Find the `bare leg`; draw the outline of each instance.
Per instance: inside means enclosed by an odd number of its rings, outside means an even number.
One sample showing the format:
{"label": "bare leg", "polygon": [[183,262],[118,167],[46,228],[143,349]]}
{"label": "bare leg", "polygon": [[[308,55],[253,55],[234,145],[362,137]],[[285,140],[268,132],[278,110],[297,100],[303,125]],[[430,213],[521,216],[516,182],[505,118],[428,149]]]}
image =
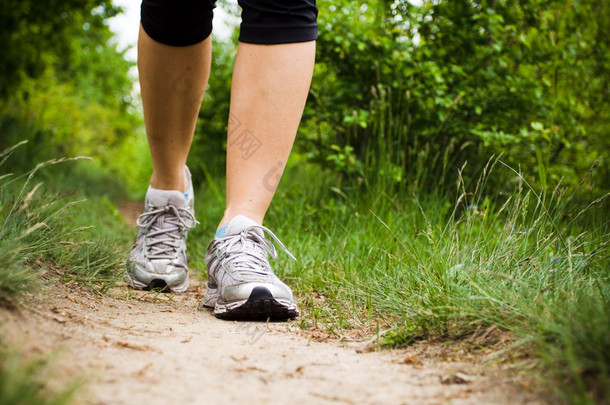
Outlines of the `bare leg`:
{"label": "bare leg", "polygon": [[155,41],[140,27],[138,46],[138,65],[146,131],[153,163],[153,173],[150,186],[159,189],[185,191],[187,186],[184,169],[204,91],[209,77],[211,57],[211,36],[196,45],[180,47],[168,46]]}
{"label": "bare leg", "polygon": [[230,114],[228,129],[227,164],[227,206],[220,226],[226,225],[233,217],[242,214],[261,224],[274,194],[287,161],[302,114],[311,81],[315,57],[315,41],[274,45],[239,44],[233,74]]}

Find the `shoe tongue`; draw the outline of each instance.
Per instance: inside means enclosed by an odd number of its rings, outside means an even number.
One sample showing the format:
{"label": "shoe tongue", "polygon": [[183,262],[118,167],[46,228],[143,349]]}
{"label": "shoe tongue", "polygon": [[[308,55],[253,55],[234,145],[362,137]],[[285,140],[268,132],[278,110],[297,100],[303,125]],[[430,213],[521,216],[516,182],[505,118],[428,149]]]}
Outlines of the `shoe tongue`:
{"label": "shoe tongue", "polygon": [[[231,220],[229,224],[221,228],[217,232],[218,236],[220,233],[220,237],[237,235],[243,231],[247,228],[253,226],[259,226],[261,225],[252,220],[242,215],[238,215]],[[261,229],[257,229],[256,232],[260,233],[261,236],[263,236]]]}
{"label": "shoe tongue", "polygon": [[164,206],[172,205],[178,208],[187,206],[187,199],[184,193],[176,190],[165,190],[155,189],[151,187],[147,191],[146,198],[147,204],[151,205],[155,207],[166,207]]}

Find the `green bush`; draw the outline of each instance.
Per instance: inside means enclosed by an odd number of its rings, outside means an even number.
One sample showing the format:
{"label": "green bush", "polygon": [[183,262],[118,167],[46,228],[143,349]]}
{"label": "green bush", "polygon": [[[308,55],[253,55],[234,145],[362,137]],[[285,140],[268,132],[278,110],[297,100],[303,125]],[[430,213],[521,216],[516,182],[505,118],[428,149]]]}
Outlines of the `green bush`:
{"label": "green bush", "polygon": [[[8,51],[0,64],[0,81],[3,85],[0,92],[0,149],[5,149],[23,140],[29,141],[11,163],[14,168],[25,171],[31,167],[31,162],[48,160],[60,156],[90,156],[108,173],[112,173],[130,185],[137,180],[145,185],[151,172],[141,173],[151,166],[146,160],[147,152],[140,147],[145,137],[140,118],[136,113],[132,97],[133,80],[128,71],[134,64],[124,59],[124,51],[119,52],[112,33],[106,24],[106,19],[121,11],[108,1],[93,0],[46,3],[44,11],[27,1],[12,5],[6,4],[7,13],[0,16],[0,42],[9,42]],[[132,194],[143,194],[142,189],[134,186]]]}
{"label": "green bush", "polygon": [[[365,2],[347,0],[339,4],[321,4],[318,60],[300,146],[309,152],[314,161],[370,184],[395,184],[400,188],[414,183],[434,189],[445,184],[441,179],[453,180],[465,161],[470,162],[462,174],[468,178],[478,172],[489,156],[502,153],[505,161],[536,175],[532,180],[545,186],[562,178],[565,185],[577,186],[579,175],[599,160],[594,187],[608,190],[610,139],[607,135],[610,125],[608,90],[610,86],[609,9],[606,1],[583,1],[567,3],[562,1],[435,1],[415,6],[406,1],[392,2],[379,1]],[[349,146],[360,164],[337,165],[336,147],[342,150]],[[428,175],[423,185],[420,171],[422,158]],[[505,184],[505,179],[498,179],[498,186]]]}

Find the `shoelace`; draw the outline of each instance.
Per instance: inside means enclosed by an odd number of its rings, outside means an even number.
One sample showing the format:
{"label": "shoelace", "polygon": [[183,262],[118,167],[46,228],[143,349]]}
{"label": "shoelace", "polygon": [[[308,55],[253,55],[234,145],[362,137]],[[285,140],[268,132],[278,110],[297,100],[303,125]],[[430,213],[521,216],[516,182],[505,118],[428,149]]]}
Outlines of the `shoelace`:
{"label": "shoelace", "polygon": [[149,259],[167,259],[171,260],[177,258],[177,251],[180,246],[177,242],[182,238],[181,234],[182,230],[190,230],[198,223],[192,213],[185,208],[168,205],[164,207],[160,207],[144,213],[139,216],[136,223],[138,227],[143,228],[148,230],[145,241],[144,250],[145,257]]}
{"label": "shoelace", "polygon": [[[232,266],[238,272],[242,275],[247,276],[249,280],[264,280],[273,272],[267,258],[267,252],[274,259],[278,256],[273,242],[263,237],[266,232],[292,259],[296,261],[296,259],[274,233],[264,226],[252,226],[247,228],[239,234],[226,239],[221,242],[221,248],[224,252],[223,257],[226,263]],[[259,233],[257,230],[264,231]]]}

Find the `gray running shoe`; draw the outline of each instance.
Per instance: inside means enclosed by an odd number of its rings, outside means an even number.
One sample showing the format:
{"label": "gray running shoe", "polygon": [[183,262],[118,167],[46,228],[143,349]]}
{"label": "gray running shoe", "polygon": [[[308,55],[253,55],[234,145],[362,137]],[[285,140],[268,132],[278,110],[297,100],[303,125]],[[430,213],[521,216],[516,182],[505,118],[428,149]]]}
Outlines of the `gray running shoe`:
{"label": "gray running shoe", "polygon": [[299,312],[290,288],[274,274],[268,258],[268,253],[274,259],[278,255],[272,242],[264,237],[265,232],[275,240],[292,259],[297,260],[271,231],[244,216],[236,216],[227,226],[220,229],[207,249],[206,260],[208,271],[208,281],[202,304],[204,306],[213,307],[215,316],[222,319],[249,320],[283,320],[297,317]]}
{"label": "gray running shoe", "polygon": [[190,173],[187,167],[186,171],[189,187],[186,193],[180,191],[156,189],[149,187],[145,201],[145,212],[138,217],[137,222],[139,232],[133,248],[126,263],[126,277],[128,285],[135,288],[144,289],[168,289],[173,292],[183,292],[187,290],[189,281],[186,252],[186,246],[187,232],[195,226],[197,222],[194,216],[194,203],[193,190]]}

